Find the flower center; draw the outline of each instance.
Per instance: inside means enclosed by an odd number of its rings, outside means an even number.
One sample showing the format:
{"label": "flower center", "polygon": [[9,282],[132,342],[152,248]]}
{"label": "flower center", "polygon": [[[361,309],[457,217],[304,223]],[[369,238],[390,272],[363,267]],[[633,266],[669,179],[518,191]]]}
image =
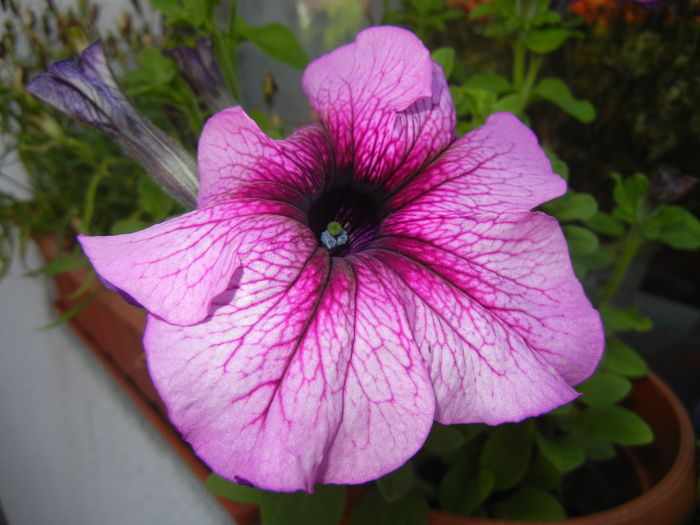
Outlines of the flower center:
{"label": "flower center", "polygon": [[315,194],[307,211],[308,223],[318,240],[320,245],[328,249],[332,256],[343,256],[353,254],[367,247],[374,241],[383,221],[387,214],[385,201],[386,193],[382,188],[353,180],[351,175],[334,177],[324,188]]}

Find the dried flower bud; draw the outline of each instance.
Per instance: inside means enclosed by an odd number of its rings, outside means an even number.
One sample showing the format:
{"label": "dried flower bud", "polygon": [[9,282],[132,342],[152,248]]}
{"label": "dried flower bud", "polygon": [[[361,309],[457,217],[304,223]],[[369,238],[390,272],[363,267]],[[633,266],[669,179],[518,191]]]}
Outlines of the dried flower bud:
{"label": "dried flower bud", "polygon": [[196,166],[191,156],[181,147],[141,115],[126,97],[118,85],[107,63],[101,45],[97,42],[88,47],[76,61],[67,60],[55,63],[46,72],[33,79],[26,89],[46,102],[77,119],[93,126],[110,135],[131,155],[174,197],[188,207],[194,207],[198,186]]}
{"label": "dried flower bud", "polygon": [[214,57],[211,40],[199,39],[196,48],[184,47],[178,47],[167,53],[176,63],[184,77],[195,93],[201,96],[209,108],[213,112],[225,109],[235,105],[235,101],[229,91]]}
{"label": "dried flower bud", "polygon": [[653,177],[650,192],[651,198],[660,203],[671,203],[676,202],[683,198],[698,182],[697,177],[681,174],[677,168],[662,168],[657,175]]}

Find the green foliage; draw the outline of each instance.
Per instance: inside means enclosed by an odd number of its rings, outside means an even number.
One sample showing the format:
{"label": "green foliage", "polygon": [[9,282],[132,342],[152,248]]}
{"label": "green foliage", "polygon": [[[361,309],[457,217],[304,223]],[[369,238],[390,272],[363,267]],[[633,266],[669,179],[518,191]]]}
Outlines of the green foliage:
{"label": "green foliage", "polygon": [[592,122],[596,117],[595,109],[589,101],[576,99],[572,94],[569,88],[562,79],[554,77],[548,77],[541,80],[535,87],[533,91],[533,96],[541,98],[550,102],[556,105],[566,112],[580,121],[586,123]]}
{"label": "green foliage", "polygon": [[412,493],[400,500],[388,503],[377,489],[371,488],[365,492],[357,505],[352,511],[349,522],[350,525],[423,525],[428,521],[429,505],[425,497],[419,493]]}
{"label": "green foliage", "polygon": [[531,520],[550,521],[559,520],[566,517],[566,513],[560,502],[549,492],[534,487],[522,486],[513,493],[493,506],[493,513],[496,518],[503,519]]}
{"label": "green foliage", "polygon": [[406,497],[414,485],[415,478],[411,462],[407,462],[405,465],[377,480],[377,486],[383,498],[390,503],[394,503],[401,500]]}
{"label": "green foliage", "polygon": [[340,519],[345,505],[346,487],[335,485],[316,485],[313,495],[301,492],[289,493],[281,493],[262,491],[260,503],[261,517],[264,525],[336,525]]}
{"label": "green foliage", "polygon": [[240,18],[237,24],[238,35],[241,41],[249,40],[257,46],[265,53],[272,58],[298,69],[302,69],[308,64],[308,56],[289,29],[281,24],[273,24],[257,27],[249,26]]}
{"label": "green foliage", "polygon": [[242,503],[260,503],[262,499],[263,490],[234,483],[213,473],[207,478],[205,485],[209,491],[218,496]]}

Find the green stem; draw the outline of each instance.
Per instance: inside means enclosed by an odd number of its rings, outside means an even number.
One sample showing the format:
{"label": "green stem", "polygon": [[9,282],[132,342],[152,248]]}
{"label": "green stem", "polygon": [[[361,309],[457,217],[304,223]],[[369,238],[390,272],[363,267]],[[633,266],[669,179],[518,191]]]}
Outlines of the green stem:
{"label": "green stem", "polygon": [[85,192],[84,211],[81,220],[81,233],[89,233],[91,229],[90,224],[94,215],[95,199],[98,186],[102,179],[108,176],[109,172],[106,165],[103,165],[99,171],[92,177]]}
{"label": "green stem", "polygon": [[542,61],[542,57],[539,55],[533,55],[529,63],[527,74],[521,88],[519,95],[518,114],[522,115],[527,106],[536,80],[539,72]]}
{"label": "green stem", "polygon": [[221,26],[217,20],[213,20],[212,24],[214,28],[213,40],[216,54],[220,68],[231,93],[236,101],[240,103],[240,91],[238,86],[237,69],[237,61],[235,45],[235,38],[237,11],[237,0],[231,0],[229,11],[229,17],[226,32],[223,32]]}
{"label": "green stem", "polygon": [[516,92],[520,92],[522,89],[525,70],[525,62],[526,48],[523,39],[518,39],[514,44],[513,69],[513,85]]}
{"label": "green stem", "polygon": [[623,242],[622,251],[613,272],[611,278],[602,289],[598,302],[598,308],[605,304],[615,295],[627,272],[632,261],[644,242],[644,238],[639,230],[632,226]]}

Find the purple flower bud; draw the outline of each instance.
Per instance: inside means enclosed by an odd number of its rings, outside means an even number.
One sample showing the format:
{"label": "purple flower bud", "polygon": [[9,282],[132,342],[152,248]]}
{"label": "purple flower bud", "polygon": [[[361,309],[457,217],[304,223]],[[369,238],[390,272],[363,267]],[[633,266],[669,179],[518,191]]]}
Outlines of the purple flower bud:
{"label": "purple flower bud", "polygon": [[216,62],[212,47],[212,42],[207,39],[199,39],[196,48],[192,48],[184,46],[176,48],[166,54],[177,63],[184,77],[195,93],[200,95],[211,111],[216,112],[234,106],[235,102],[228,89],[221,72]]}
{"label": "purple flower bud", "polygon": [[199,184],[195,162],[185,150],[139,113],[118,85],[108,65],[99,40],[84,50],[79,59],[59,61],[50,66],[47,71],[33,79],[25,89],[63,112],[108,134],[113,138],[148,171],[151,176],[175,198],[189,208],[194,208]]}

